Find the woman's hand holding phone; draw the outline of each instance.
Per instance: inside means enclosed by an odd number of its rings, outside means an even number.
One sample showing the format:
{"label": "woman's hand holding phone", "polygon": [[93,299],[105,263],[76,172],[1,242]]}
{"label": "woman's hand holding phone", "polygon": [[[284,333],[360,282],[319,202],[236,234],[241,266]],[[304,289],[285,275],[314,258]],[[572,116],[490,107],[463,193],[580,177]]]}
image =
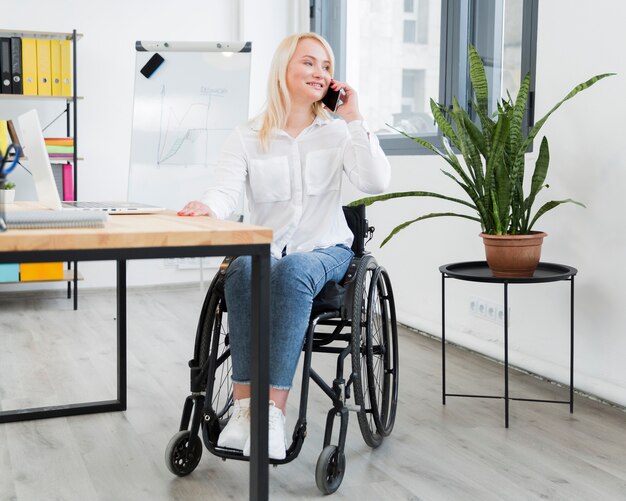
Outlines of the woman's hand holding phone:
{"label": "woman's hand holding phone", "polygon": [[327,108],[348,122],[355,120],[363,120],[358,107],[358,97],[356,91],[344,82],[340,82],[336,80],[331,80],[327,94],[322,101]]}

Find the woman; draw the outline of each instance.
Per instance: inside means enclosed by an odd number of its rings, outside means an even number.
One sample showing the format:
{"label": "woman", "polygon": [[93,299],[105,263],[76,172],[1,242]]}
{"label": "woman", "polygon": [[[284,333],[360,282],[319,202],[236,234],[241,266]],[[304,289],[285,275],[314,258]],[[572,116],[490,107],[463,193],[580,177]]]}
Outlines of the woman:
{"label": "woman", "polygon": [[[259,117],[237,128],[226,142],[217,168],[215,185],[198,201],[189,202],[178,214],[185,216],[208,216],[226,219],[236,208],[244,185],[249,203],[251,224],[271,227],[273,231],[271,266],[271,297],[269,457],[282,460],[286,453],[284,426],[287,399],[302,347],[313,300],[328,280],[340,281],[345,274],[353,254],[350,248],[353,237],[343,215],[340,194],[343,172],[360,191],[378,194],[387,188],[390,176],[390,166],[374,135],[369,132],[359,111],[357,94],[349,85],[332,79],[334,56],[328,43],[316,33],[303,33],[286,37],[276,50],[270,69],[266,109]],[[241,257],[232,262],[225,277],[225,297],[228,305],[233,388],[235,402],[233,415],[219,437],[217,445],[243,450],[244,455],[249,455],[250,353],[250,300],[251,258]],[[334,90],[343,89],[342,104],[335,113],[342,119],[332,118],[321,102],[330,85]]]}

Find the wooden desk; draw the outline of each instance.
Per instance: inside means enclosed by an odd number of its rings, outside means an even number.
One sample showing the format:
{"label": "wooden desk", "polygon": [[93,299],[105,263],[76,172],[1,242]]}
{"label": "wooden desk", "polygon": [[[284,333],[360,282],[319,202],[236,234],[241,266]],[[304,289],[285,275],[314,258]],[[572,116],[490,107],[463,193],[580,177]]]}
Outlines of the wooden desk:
{"label": "wooden desk", "polygon": [[[269,464],[267,450],[269,383],[269,285],[271,229],[202,217],[180,217],[170,211],[149,215],[118,215],[110,217],[104,228],[88,229],[9,230],[0,234],[0,263],[60,261],[84,261],[115,260],[117,264],[117,400],[90,402],[52,407],[24,409],[0,412],[0,422],[6,422],[125,410],[127,406],[126,260],[141,259],[235,255],[252,255],[252,367],[250,499],[268,499],[268,472]],[[21,209],[33,206],[29,204],[17,204]]]}

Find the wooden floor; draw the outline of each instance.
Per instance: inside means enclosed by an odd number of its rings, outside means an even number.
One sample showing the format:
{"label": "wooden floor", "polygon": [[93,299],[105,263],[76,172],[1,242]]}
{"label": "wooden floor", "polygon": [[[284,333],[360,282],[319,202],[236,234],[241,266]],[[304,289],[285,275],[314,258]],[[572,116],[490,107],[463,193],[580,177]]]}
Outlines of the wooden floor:
{"label": "wooden floor", "polygon": [[[626,500],[626,412],[579,396],[572,416],[565,405],[521,402],[511,402],[511,427],[504,429],[503,401],[459,398],[441,402],[440,343],[408,330],[400,331],[400,398],[395,429],[377,450],[371,450],[363,443],[356,419],[351,415],[346,454],[347,469],[342,485],[330,499],[369,500]],[[197,287],[182,287],[157,290],[136,290],[129,293],[129,409],[124,412],[5,424],[0,425],[0,500],[28,501],[47,500],[246,500],[248,493],[248,463],[232,461],[223,462],[206,451],[196,471],[186,478],[177,478],[168,472],[163,457],[167,442],[177,430],[182,405],[188,391],[188,360],[192,352],[195,325],[203,295]],[[113,398],[115,393],[115,296],[111,291],[85,292],[80,295],[80,310],[73,312],[71,302],[58,294],[13,297],[0,293],[0,406],[6,409]],[[309,432],[300,456],[293,463],[270,470],[270,499],[323,499],[315,484],[314,472],[322,441],[322,427],[328,406],[328,398],[315,387],[310,395]],[[502,392],[502,366],[452,346],[448,352],[448,383],[450,392]],[[512,375],[510,392],[516,396],[566,399],[568,391],[526,375]],[[327,365],[332,373],[335,359],[319,355],[317,366]],[[297,411],[291,407],[288,424]]]}

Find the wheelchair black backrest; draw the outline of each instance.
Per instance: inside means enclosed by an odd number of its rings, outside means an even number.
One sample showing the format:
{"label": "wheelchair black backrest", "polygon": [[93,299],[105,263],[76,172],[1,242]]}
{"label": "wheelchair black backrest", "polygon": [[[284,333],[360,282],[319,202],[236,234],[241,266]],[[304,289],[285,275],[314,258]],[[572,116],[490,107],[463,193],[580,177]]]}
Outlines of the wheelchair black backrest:
{"label": "wheelchair black backrest", "polygon": [[373,228],[368,228],[368,224],[365,211],[365,205],[361,204],[356,206],[343,206],[344,216],[349,227],[354,235],[354,240],[352,244],[352,249],[356,256],[360,256],[364,254],[365,250],[365,245],[371,235],[370,234],[373,230]]}

